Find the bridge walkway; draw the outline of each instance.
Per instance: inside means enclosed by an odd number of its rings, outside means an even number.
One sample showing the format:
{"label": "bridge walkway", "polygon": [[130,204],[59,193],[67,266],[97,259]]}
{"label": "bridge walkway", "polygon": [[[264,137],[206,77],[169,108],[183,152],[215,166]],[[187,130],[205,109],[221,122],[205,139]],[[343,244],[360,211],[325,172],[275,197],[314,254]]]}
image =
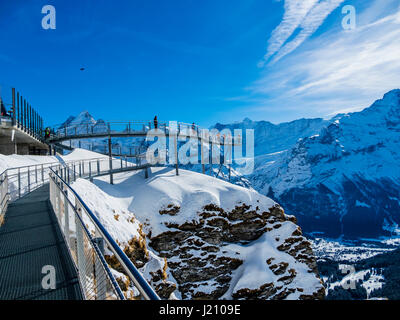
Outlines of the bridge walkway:
{"label": "bridge walkway", "polygon": [[[5,221],[0,230],[0,300],[81,300],[82,296],[76,270],[73,263],[49,201],[49,185],[46,184],[22,198],[10,204],[7,211]],[[42,273],[42,268],[47,265],[54,266],[56,275],[56,289],[42,289],[42,281],[47,273]]]}

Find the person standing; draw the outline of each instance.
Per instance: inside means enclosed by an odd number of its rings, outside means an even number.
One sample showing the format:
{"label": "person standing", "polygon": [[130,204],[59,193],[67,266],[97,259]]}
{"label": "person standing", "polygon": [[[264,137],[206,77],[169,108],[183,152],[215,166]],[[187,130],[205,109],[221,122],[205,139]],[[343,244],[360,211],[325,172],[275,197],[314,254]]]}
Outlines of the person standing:
{"label": "person standing", "polygon": [[156,115],[154,118],[154,128],[157,129],[158,129],[158,120]]}
{"label": "person standing", "polygon": [[2,99],[0,97],[1,112],[1,116],[8,116],[7,111],[4,104]]}

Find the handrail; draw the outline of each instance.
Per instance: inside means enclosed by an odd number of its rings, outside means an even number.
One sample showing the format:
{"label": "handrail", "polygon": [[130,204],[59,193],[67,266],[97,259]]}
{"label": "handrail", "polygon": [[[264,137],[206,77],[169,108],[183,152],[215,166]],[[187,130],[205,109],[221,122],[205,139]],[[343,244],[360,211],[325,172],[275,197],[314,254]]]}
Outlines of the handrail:
{"label": "handrail", "polygon": [[[28,167],[32,167],[44,165],[58,165],[63,163],[59,161],[53,161],[55,162],[50,162],[34,164],[30,165],[16,167],[12,167],[8,168],[5,170],[3,171],[12,170],[23,169]],[[105,156],[94,158],[83,159],[75,160],[67,160],[63,162],[65,163],[74,163],[84,161],[90,161],[108,159],[108,156],[104,155]]]}
{"label": "handrail", "polygon": [[[71,247],[69,220],[69,215],[68,208],[71,207],[74,211],[76,239],[76,248],[73,260],[78,271],[80,287],[82,294],[85,299],[107,299],[107,283],[112,286],[112,292],[116,295],[117,299],[125,300],[125,297],[111,272],[107,263],[97,244],[90,233],[78,211],[79,211],[77,203],[74,205],[68,197],[68,193],[63,188],[64,184],[58,182],[57,179],[61,181],[63,180],[52,168],[52,173],[49,174],[50,178],[50,202],[56,215],[58,222],[68,248],[70,252],[74,251]],[[98,269],[92,275],[95,280],[90,282],[87,286],[87,269]],[[84,250],[88,250],[88,245],[92,250],[94,255],[94,261],[83,254]],[[56,195],[63,195],[64,205],[64,215],[62,218],[60,200]],[[84,244],[82,231],[87,240],[87,245]],[[53,186],[56,186],[58,191],[54,192]],[[87,268],[86,262],[92,265]],[[90,283],[93,287],[94,282],[96,288],[90,287]],[[61,223],[64,222],[64,229]],[[61,221],[63,217],[66,221]],[[101,265],[100,269],[98,264]]]}
{"label": "handrail", "polygon": [[[62,184],[65,187],[72,193],[79,203],[79,204],[85,211],[98,232],[99,232],[101,236],[106,242],[111,251],[112,251],[128,275],[144,298],[148,300],[160,300],[157,294],[144,278],[134,265],[114,240],[90,209],[72,187],[60,176],[51,168],[52,173]],[[77,207],[77,204],[74,205]]]}
{"label": "handrail", "polygon": [[[59,165],[74,166],[82,165],[81,168],[84,171],[88,169],[90,170],[90,165],[97,161],[97,163],[106,164],[106,168],[99,171],[104,174],[108,172],[113,174],[113,170],[110,171],[109,164],[110,166],[110,157],[105,155],[103,156],[85,159],[59,161],[42,163],[35,164],[16,167],[11,167],[4,170],[0,175],[7,174],[10,199],[12,201],[20,198],[27,193],[31,192],[45,183],[48,182],[48,172],[50,167],[58,167]],[[122,163],[125,163],[125,167],[127,167],[128,160],[112,158],[113,165],[117,162],[121,162],[121,168],[122,170]],[[94,173],[94,169],[89,173],[89,177]],[[80,176],[85,176],[83,171]]]}
{"label": "handrail", "polygon": [[4,172],[0,174],[0,226],[3,224],[4,220],[5,213],[7,209],[9,200],[10,200],[10,196],[8,192],[8,182],[7,171],[4,171]]}

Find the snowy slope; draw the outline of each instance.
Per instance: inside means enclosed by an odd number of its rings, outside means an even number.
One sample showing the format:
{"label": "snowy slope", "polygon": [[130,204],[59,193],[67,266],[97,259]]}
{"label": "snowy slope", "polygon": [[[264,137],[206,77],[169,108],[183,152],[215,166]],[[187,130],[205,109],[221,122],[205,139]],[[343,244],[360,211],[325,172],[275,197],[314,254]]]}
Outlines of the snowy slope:
{"label": "snowy slope", "polygon": [[[165,271],[165,280],[168,284],[168,295],[175,284],[174,296],[186,299],[196,298],[277,299],[317,298],[323,296],[323,288],[319,279],[315,273],[316,264],[309,242],[301,235],[301,231],[294,222],[294,217],[286,216],[278,205],[270,199],[252,190],[247,189],[204,175],[180,169],[180,175],[176,177],[172,168],[153,168],[149,179],[145,180],[142,172],[118,174],[114,177],[115,185],[109,185],[106,178],[95,179],[93,184],[81,179],[74,183],[73,187],[80,195],[119,243],[129,252],[132,239],[145,238],[145,247],[153,258],[149,260],[165,258],[168,267]],[[149,272],[145,272],[148,261],[140,269],[150,277],[149,281],[155,281]],[[136,264],[137,256],[131,258]]]}
{"label": "snowy slope", "polygon": [[400,223],[400,161],[400,90],[392,90],[370,107],[360,112],[336,116],[330,124],[315,135],[301,140],[289,150],[280,154],[279,158],[263,166],[259,166],[249,179],[255,189],[278,200],[289,213],[296,213],[300,224],[309,232],[321,231],[330,236],[337,236],[344,234],[350,236],[375,236],[383,234],[389,235],[395,233]]}

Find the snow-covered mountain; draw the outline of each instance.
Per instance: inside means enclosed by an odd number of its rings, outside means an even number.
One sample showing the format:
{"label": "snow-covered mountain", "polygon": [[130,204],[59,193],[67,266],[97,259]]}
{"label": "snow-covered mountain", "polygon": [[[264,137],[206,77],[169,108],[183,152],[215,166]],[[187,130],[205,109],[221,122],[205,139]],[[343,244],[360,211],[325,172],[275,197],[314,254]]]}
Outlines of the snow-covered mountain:
{"label": "snow-covered mountain", "polygon": [[276,199],[288,213],[296,214],[302,227],[309,232],[322,232],[330,237],[340,235],[369,237],[396,232],[400,220],[400,90],[392,90],[370,107],[360,112],[338,115],[317,134],[300,140],[290,149],[282,153],[273,161],[259,165],[249,179],[255,189]]}
{"label": "snow-covered mountain", "polygon": [[[221,131],[224,129],[229,129],[233,134],[233,130],[237,129],[241,129],[245,138],[246,129],[254,129],[254,134],[255,156],[257,156],[278,153],[291,147],[301,138],[307,137],[318,133],[322,127],[326,125],[329,122],[320,118],[310,119],[301,119],[276,125],[267,121],[253,121],[246,117],[242,122],[238,122],[233,124],[224,124],[218,123],[212,127]],[[243,139],[244,144],[247,139]]]}

